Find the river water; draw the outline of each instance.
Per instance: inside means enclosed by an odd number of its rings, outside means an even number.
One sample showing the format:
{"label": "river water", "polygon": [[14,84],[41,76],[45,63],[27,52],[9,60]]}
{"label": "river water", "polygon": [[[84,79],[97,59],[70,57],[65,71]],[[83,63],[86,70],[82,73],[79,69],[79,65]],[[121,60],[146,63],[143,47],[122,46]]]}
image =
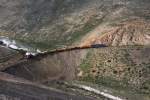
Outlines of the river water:
{"label": "river water", "polygon": [[9,38],[4,36],[0,36],[0,40],[1,44],[2,45],[15,50],[22,50],[26,52],[26,55],[33,55],[34,56],[40,53],[41,53],[43,52],[39,49],[31,47],[26,44],[19,41],[13,40]]}

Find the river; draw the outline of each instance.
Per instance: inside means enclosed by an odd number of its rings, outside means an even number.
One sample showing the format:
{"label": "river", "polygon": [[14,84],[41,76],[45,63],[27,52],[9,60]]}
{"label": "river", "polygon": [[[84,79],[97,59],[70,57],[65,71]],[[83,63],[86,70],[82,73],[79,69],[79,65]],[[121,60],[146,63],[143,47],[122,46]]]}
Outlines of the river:
{"label": "river", "polygon": [[0,40],[1,44],[2,45],[15,50],[21,50],[26,51],[26,55],[31,55],[35,56],[39,53],[42,53],[42,51],[36,48],[31,47],[26,44],[19,41],[13,40],[9,38],[4,36],[0,36]]}

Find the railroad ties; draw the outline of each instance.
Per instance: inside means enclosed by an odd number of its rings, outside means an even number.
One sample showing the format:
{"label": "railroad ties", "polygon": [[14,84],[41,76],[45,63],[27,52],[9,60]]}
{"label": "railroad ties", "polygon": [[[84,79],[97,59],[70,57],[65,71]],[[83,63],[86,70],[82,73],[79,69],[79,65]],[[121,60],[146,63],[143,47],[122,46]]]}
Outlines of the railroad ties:
{"label": "railroad ties", "polygon": [[58,49],[56,49],[44,52],[45,53],[38,53],[38,54],[34,56],[33,55],[29,55],[28,54],[29,58],[33,58],[39,56],[45,56],[49,54],[52,54],[62,52],[76,50],[86,49],[95,48],[100,48],[109,47],[107,45],[103,44],[95,44],[93,45],[78,46],[72,46]]}
{"label": "railroad ties", "polygon": [[[23,54],[25,59],[30,59],[40,56],[45,56],[45,55],[57,53],[62,52],[76,50],[85,49],[96,48],[100,48],[107,47],[107,45],[103,44],[94,44],[92,45],[78,46],[73,46],[62,48],[54,49],[52,50],[39,53],[33,54],[27,51],[19,49],[18,50],[16,49],[13,50],[19,51],[22,55]],[[0,41],[0,45],[5,46],[7,46],[2,42],[4,41]],[[12,47],[11,49],[13,49]]]}

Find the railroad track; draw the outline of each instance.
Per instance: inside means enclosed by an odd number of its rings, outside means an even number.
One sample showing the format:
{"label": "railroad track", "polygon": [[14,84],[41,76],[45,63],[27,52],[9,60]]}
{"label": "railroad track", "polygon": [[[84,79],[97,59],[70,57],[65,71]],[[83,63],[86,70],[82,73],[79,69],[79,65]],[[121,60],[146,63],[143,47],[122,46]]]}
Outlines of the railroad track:
{"label": "railroad track", "polygon": [[93,45],[79,46],[73,46],[62,48],[54,49],[49,51],[45,51],[40,53],[38,53],[35,55],[34,56],[31,52],[30,54],[29,52],[24,50],[11,48],[9,47],[11,49],[15,50],[19,52],[25,56],[25,58],[30,58],[35,57],[42,56],[46,55],[51,54],[62,52],[76,50],[87,49],[94,48],[98,48],[109,47],[103,44],[95,44]]}
{"label": "railroad track", "polygon": [[45,56],[45,55],[57,53],[62,52],[76,50],[86,49],[95,48],[100,48],[109,47],[103,44],[95,44],[93,45],[79,46],[75,46],[71,47],[73,46],[64,48],[56,49],[52,50],[41,53],[36,54],[38,55],[32,56],[34,55],[30,55],[26,58],[29,58],[41,56]]}

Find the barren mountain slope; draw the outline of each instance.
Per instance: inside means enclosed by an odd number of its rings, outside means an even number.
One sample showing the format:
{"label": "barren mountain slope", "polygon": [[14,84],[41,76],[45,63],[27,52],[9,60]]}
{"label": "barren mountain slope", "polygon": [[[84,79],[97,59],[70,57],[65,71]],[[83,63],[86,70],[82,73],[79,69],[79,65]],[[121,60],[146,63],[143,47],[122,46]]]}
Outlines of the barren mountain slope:
{"label": "barren mountain slope", "polygon": [[[118,40],[119,42],[122,41],[119,45],[140,44],[145,45],[149,44],[149,25],[150,11],[149,7],[150,5],[149,0],[90,0],[49,0],[12,0],[14,1],[6,0],[1,0],[0,3],[1,7],[0,12],[1,12],[0,17],[0,35],[8,36],[28,43],[28,44],[43,48],[53,48],[66,46],[74,44],[81,44],[83,40],[85,43],[90,41],[91,44],[96,43],[103,43],[115,45],[118,45]],[[101,29],[103,30],[95,32],[88,33],[98,27],[96,26],[102,27],[100,26],[105,26],[105,30]],[[92,36],[95,34],[97,34],[95,39],[91,40],[88,36]],[[109,37],[111,43],[106,41],[105,37]],[[103,33],[103,40],[101,36]],[[126,43],[129,39],[131,40]],[[85,37],[86,34],[89,35]],[[116,36],[118,34],[121,36]],[[137,33],[141,33],[140,35]]]}

